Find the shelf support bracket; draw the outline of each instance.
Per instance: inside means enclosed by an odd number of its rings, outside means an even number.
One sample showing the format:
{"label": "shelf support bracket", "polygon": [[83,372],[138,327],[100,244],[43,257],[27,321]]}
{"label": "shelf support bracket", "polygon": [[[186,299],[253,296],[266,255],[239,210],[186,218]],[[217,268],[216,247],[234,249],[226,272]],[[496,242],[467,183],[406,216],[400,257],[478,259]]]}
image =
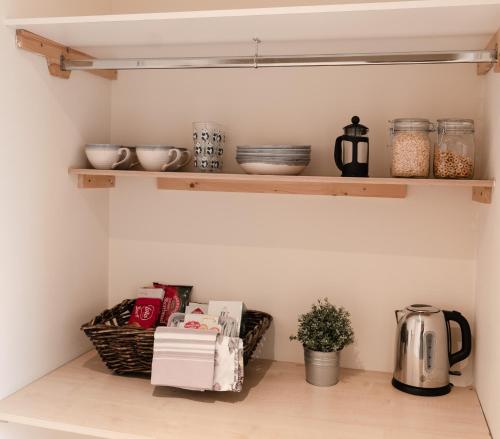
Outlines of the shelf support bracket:
{"label": "shelf support bracket", "polygon": [[99,175],[78,175],[78,188],[86,189],[107,188],[115,188],[115,176]]}
{"label": "shelf support bracket", "polygon": [[272,178],[268,180],[238,180],[229,182],[224,179],[218,179],[214,176],[212,179],[200,178],[195,178],[182,180],[166,176],[157,179],[157,188],[161,190],[213,191],[222,192],[270,193],[281,194],[319,195],[388,198],[405,198],[407,195],[407,186],[404,184],[376,184],[350,183],[334,183],[312,182],[305,184],[298,182],[276,180]]}
{"label": "shelf support bracket", "polygon": [[[73,49],[25,30],[19,29],[16,32],[16,43],[18,48],[26,50],[33,53],[36,53],[45,57],[47,62],[49,72],[53,76],[65,79],[70,77],[71,71],[62,69],[62,60],[96,59],[90,55]],[[117,79],[117,70],[96,70],[88,72],[96,75],[111,80]]]}
{"label": "shelf support bracket", "polygon": [[472,190],[472,197],[473,201],[474,201],[485,204],[491,204],[492,200],[492,187],[473,187]]}
{"label": "shelf support bracket", "polygon": [[485,75],[492,70],[497,73],[500,73],[500,56],[498,56],[498,52],[500,47],[500,30],[494,34],[487,45],[486,50],[493,50],[497,51],[497,59],[496,63],[487,64],[489,63],[483,63],[477,64],[477,75]]}

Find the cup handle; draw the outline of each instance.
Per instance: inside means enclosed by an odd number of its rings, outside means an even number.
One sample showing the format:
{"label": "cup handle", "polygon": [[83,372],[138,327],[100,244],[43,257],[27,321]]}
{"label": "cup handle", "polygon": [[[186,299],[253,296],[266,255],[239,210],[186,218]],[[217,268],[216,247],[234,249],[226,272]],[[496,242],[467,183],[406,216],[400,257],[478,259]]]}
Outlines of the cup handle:
{"label": "cup handle", "polygon": [[173,155],[171,154],[175,154],[175,158],[162,166],[161,171],[165,171],[178,163],[182,158],[182,151],[176,148],[172,148],[169,152],[169,161]]}
{"label": "cup handle", "polygon": [[[181,163],[179,164],[179,168],[181,168],[187,165],[192,160],[193,154],[191,151],[187,150],[186,152],[185,150],[186,155],[186,159]],[[182,154],[181,155],[182,157]]]}
{"label": "cup handle", "polygon": [[119,154],[125,154],[123,158],[123,159],[120,160],[112,165],[112,169],[116,169],[116,168],[130,159],[131,153],[130,149],[125,147],[123,147],[119,149]]}

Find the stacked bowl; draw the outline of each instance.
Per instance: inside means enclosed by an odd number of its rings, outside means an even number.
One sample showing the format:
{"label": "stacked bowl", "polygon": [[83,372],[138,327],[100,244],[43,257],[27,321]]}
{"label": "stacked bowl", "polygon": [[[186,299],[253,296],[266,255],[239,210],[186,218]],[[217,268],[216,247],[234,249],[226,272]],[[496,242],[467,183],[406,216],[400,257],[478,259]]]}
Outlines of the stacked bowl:
{"label": "stacked bowl", "polygon": [[264,145],[260,146],[238,146],[237,149],[236,159],[238,163],[248,174],[275,175],[299,175],[310,162],[311,154],[311,146],[281,145]]}

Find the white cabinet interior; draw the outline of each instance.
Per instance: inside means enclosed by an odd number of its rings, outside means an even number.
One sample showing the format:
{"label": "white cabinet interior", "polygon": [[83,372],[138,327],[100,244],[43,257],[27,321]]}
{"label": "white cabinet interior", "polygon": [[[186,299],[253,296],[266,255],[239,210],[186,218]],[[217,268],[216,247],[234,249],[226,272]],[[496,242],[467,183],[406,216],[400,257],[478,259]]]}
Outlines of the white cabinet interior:
{"label": "white cabinet interior", "polygon": [[[112,304],[133,293],[137,286],[161,275],[175,282],[195,282],[202,299],[216,292],[228,298],[243,296],[254,306],[277,316],[272,342],[265,349],[264,356],[300,362],[298,350],[286,342],[298,314],[323,291],[356,315],[357,345],[345,355],[344,366],[390,371],[392,350],[392,310],[418,297],[443,307],[455,306],[474,320],[477,215],[484,207],[469,202],[471,190],[480,201],[491,201],[494,174],[489,169],[485,143],[495,139],[487,135],[486,120],[496,118],[491,114],[483,115],[487,79],[476,76],[475,65],[447,66],[397,66],[227,71],[122,71],[111,85],[111,142],[136,143],[159,142],[167,136],[171,142],[189,146],[191,121],[209,116],[231,128],[231,145],[246,141],[265,143],[277,138],[311,140],[316,156],[307,175],[294,181],[292,192],[326,191],[331,195],[346,192],[329,186],[344,183],[336,177],[324,177],[322,189],[307,189],[316,176],[333,175],[330,143],[350,116],[360,111],[368,121],[373,142],[373,175],[380,177],[355,185],[357,189],[396,185],[398,197],[410,192],[403,206],[398,200],[322,199],[318,197],[276,197],[276,202],[253,194],[202,194],[151,190],[145,177],[160,176],[130,173],[130,180],[119,174],[72,168],[82,186],[113,187],[115,178],[121,178],[115,189],[109,192],[109,299]],[[371,5],[256,12],[244,11],[122,16],[71,17],[7,20],[8,27],[25,29],[100,58],[253,55],[253,36],[262,39],[261,53],[413,52],[430,50],[483,50],[499,25],[499,1],[437,1],[393,3],[389,6]],[[387,175],[386,139],[388,118],[414,115],[434,118],[461,115],[478,121],[479,181],[382,181]],[[158,179],[158,187],[194,190],[225,190],[233,184],[255,185],[248,192],[279,191],[280,179],[267,180],[265,190],[256,190],[262,178],[238,174],[237,164],[227,160],[227,176],[175,175]],[[61,46],[48,54],[49,65],[58,75],[69,76],[59,68]],[[467,363],[461,384],[472,383],[471,363]],[[221,279],[213,275],[221,267],[228,267]],[[265,292],[254,277],[265,280]],[[95,196],[82,190],[78,197]]]}

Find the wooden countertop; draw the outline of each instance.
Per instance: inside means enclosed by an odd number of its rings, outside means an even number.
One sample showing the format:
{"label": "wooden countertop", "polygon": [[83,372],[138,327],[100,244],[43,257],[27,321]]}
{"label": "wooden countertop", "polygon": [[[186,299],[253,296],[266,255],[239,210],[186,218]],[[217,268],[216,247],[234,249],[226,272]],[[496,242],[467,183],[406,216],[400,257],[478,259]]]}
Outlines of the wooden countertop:
{"label": "wooden countertop", "polygon": [[179,438],[260,438],[340,438],[344,439],[409,438],[488,438],[489,434],[475,391],[470,388],[454,388],[448,396],[432,398],[415,397],[398,391],[390,385],[390,374],[343,369],[340,383],[330,388],[315,387],[304,382],[304,365],[262,360],[253,361],[246,371],[244,390],[241,394],[208,392],[200,393],[168,388],[153,388],[148,379],[116,376],[110,373],[100,361],[95,352],[89,352],[28,386],[0,402],[0,420],[112,439]]}

